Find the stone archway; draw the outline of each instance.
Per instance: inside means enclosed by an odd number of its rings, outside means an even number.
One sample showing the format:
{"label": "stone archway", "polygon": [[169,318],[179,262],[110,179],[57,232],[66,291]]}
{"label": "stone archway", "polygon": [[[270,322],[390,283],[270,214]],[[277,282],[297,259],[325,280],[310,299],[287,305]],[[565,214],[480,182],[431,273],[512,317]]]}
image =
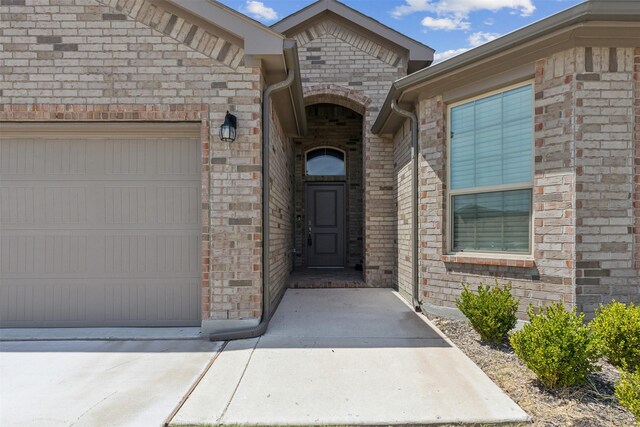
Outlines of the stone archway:
{"label": "stone archway", "polygon": [[350,109],[358,113],[364,117],[368,107],[372,101],[369,97],[365,96],[362,92],[337,85],[331,84],[324,84],[322,85],[315,85],[304,89],[304,96],[305,106],[317,104],[336,104]]}

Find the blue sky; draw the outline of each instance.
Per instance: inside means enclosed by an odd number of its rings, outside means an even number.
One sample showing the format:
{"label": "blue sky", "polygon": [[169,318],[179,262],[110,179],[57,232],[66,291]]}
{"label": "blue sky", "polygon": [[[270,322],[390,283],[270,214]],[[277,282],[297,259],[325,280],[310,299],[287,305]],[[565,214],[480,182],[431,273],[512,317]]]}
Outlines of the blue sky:
{"label": "blue sky", "polygon": [[[341,0],[347,5],[435,49],[437,61],[445,59],[455,54],[476,46],[580,3],[583,0]],[[219,0],[225,4],[268,25],[272,24],[306,6],[315,0]]]}

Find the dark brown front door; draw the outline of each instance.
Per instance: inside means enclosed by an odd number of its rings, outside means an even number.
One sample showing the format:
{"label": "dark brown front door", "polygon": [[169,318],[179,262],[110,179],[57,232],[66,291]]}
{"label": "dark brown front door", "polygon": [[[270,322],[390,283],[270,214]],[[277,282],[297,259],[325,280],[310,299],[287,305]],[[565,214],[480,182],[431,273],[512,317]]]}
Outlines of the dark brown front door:
{"label": "dark brown front door", "polygon": [[306,213],[307,267],[344,267],[345,261],[345,221],[344,184],[307,184],[306,193]]}

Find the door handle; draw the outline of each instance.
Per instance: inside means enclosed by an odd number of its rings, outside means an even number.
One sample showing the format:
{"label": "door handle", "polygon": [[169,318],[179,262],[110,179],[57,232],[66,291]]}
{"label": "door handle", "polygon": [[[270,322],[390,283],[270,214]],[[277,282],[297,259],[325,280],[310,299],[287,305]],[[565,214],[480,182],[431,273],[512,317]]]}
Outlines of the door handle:
{"label": "door handle", "polygon": [[312,238],[311,227],[309,227],[308,233],[308,237],[307,242],[308,246],[312,246],[313,242]]}

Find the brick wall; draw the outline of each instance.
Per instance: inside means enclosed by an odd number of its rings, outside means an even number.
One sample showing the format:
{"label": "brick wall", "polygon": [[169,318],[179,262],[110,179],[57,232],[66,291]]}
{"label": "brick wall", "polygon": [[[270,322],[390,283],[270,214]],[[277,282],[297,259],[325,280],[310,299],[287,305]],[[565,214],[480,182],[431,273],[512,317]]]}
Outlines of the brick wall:
{"label": "brick wall", "polygon": [[488,259],[468,256],[447,256],[446,238],[448,203],[446,183],[447,166],[446,133],[447,106],[440,97],[422,99],[419,104],[421,157],[420,162],[420,279],[423,300],[430,304],[453,307],[462,289],[461,282],[466,282],[476,286],[480,283],[491,284],[495,278],[512,284],[514,294],[521,299],[520,317],[524,317],[529,303],[538,306],[553,301],[562,301],[570,307],[573,303],[573,265],[574,249],[573,240],[574,228],[572,151],[573,137],[572,112],[573,56],[571,52],[565,52],[537,62],[534,87],[535,99],[534,113],[535,129],[534,224],[534,260],[508,259],[497,255]]}
{"label": "brick wall", "polygon": [[[406,74],[406,59],[403,55],[393,51],[331,20],[327,19],[310,27],[300,29],[297,34],[290,35],[299,43],[301,72],[306,92],[318,95],[317,87],[325,87],[327,93],[336,95],[331,102],[345,105],[342,101],[345,97],[364,109],[363,155],[364,159],[364,204],[365,220],[364,225],[365,279],[370,286],[392,286],[395,272],[395,227],[396,217],[394,191],[394,150],[392,141],[371,134],[370,130],[392,82]],[[363,105],[364,98],[368,100],[367,105]]]}
{"label": "brick wall", "polygon": [[633,76],[635,87],[634,94],[635,116],[634,145],[634,178],[633,182],[634,188],[634,215],[635,219],[634,236],[635,243],[634,250],[634,268],[640,271],[640,48],[634,48],[634,69]]}
{"label": "brick wall", "polygon": [[[92,117],[114,114],[117,120],[139,120],[151,110],[149,118],[172,120],[172,116],[163,110],[173,108],[178,112],[190,105],[206,105],[211,129],[210,164],[206,181],[210,182],[209,203],[212,230],[209,248],[210,258],[203,268],[211,287],[203,301],[210,301],[208,317],[212,319],[256,318],[260,316],[261,254],[261,212],[260,208],[261,182],[259,171],[261,151],[260,138],[260,100],[261,94],[260,69],[242,66],[243,49],[143,0],[126,1],[78,0],[62,2],[44,0],[36,2],[17,0],[0,4],[0,39],[3,49],[0,53],[0,104],[13,111],[24,105],[24,117],[37,116],[44,107],[26,107],[31,103],[56,105],[56,114],[47,116],[46,121],[74,117],[75,109],[84,106]],[[219,127],[228,108],[238,116],[238,139],[233,143],[222,143],[216,135]],[[244,204],[248,209],[234,209],[234,204]],[[208,250],[203,247],[203,259]]]}
{"label": "brick wall", "polygon": [[636,89],[634,79],[634,48],[577,48],[576,91],[576,127],[577,233],[577,301],[579,309],[591,314],[602,303],[606,303],[613,299],[624,302],[640,301],[640,278],[634,264],[634,217],[633,202],[634,156],[638,156],[634,149],[634,96]]}
{"label": "brick wall", "polygon": [[[423,296],[427,303],[452,307],[464,281],[473,284],[492,282],[494,277],[511,282],[515,293],[521,300],[520,316],[530,303],[537,306],[560,300],[569,308],[576,306],[590,316],[598,305],[614,299],[626,302],[640,299],[640,278],[634,262],[634,236],[638,242],[638,128],[634,139],[634,114],[638,116],[638,50],[622,48],[575,48],[556,53],[535,62],[534,90],[535,158],[533,216],[534,251],[532,260],[510,260],[497,256],[486,259],[446,255],[447,194],[446,189],[446,106],[440,97],[422,99],[419,105],[420,118],[421,162],[420,175],[421,207],[420,235],[421,245],[420,271]],[[396,134],[396,146],[401,144],[400,136]],[[634,216],[634,194],[636,199],[636,212]]]}
{"label": "brick wall", "polygon": [[331,104],[317,104],[306,107],[308,126],[308,132],[305,137],[296,139],[295,150],[295,181],[296,185],[295,210],[295,217],[300,216],[303,220],[296,223],[296,266],[305,266],[306,247],[306,229],[307,220],[305,216],[305,182],[330,182],[336,179],[331,177],[306,177],[305,172],[305,153],[312,148],[326,146],[333,147],[343,150],[346,154],[346,195],[347,199],[346,208],[347,244],[346,262],[348,266],[353,267],[362,261],[363,257],[363,175],[362,167],[363,163],[362,150],[362,116],[348,108]]}
{"label": "brick wall", "polygon": [[[275,309],[286,288],[288,278],[293,266],[292,250],[294,246],[293,240],[294,212],[294,148],[291,139],[286,136],[283,131],[276,113],[272,109],[270,133],[270,177],[269,181],[270,189],[270,219],[269,254],[271,311]],[[243,206],[242,209],[250,209],[250,206]]]}
{"label": "brick wall", "polygon": [[411,301],[413,285],[413,255],[412,246],[413,242],[412,227],[413,220],[412,203],[412,176],[413,166],[411,158],[411,137],[410,122],[406,120],[402,128],[394,137],[395,158],[394,163],[394,173],[395,177],[394,188],[396,203],[396,258],[397,266],[394,283],[399,291],[407,300]]}
{"label": "brick wall", "polygon": [[534,258],[539,278],[539,283],[531,284],[535,287],[539,286],[538,294],[532,294],[539,304],[554,301],[562,301],[570,308],[575,302],[573,285],[574,281],[575,239],[575,163],[574,158],[575,144],[574,92],[575,84],[575,49],[571,49],[535,62],[534,113],[535,141],[534,162]]}

